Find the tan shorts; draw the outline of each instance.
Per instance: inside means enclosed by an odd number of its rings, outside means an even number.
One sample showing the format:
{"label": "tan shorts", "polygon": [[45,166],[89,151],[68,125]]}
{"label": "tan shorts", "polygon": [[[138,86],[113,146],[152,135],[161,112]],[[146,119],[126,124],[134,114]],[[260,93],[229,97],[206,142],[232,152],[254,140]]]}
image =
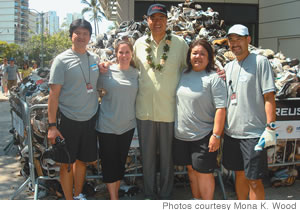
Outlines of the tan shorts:
{"label": "tan shorts", "polygon": [[17,80],[8,80],[7,86],[8,90],[11,90],[12,87],[17,85]]}

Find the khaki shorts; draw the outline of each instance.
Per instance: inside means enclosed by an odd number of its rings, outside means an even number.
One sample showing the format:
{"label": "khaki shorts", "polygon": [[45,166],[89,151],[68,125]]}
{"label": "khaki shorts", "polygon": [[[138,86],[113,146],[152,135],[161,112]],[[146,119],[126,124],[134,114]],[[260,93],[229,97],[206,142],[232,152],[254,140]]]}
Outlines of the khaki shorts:
{"label": "khaki shorts", "polygon": [[12,87],[17,85],[17,80],[8,80],[7,86],[8,90],[11,90]]}

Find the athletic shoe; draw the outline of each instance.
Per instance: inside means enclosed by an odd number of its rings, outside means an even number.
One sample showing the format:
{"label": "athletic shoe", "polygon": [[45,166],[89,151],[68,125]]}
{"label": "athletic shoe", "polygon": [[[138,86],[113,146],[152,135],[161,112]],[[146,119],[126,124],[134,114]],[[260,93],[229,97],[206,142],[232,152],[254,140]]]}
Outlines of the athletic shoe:
{"label": "athletic shoe", "polygon": [[84,196],[81,192],[78,196],[74,196],[73,199],[76,200],[87,200],[85,196],[85,194]]}

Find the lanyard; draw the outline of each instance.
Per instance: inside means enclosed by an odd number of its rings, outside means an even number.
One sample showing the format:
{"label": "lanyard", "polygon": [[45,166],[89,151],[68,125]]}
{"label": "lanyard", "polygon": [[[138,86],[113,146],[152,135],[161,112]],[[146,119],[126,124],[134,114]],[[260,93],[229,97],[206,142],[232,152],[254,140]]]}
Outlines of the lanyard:
{"label": "lanyard", "polygon": [[90,82],[90,68],[89,55],[91,55],[87,52],[86,52],[88,60],[88,69],[89,75],[89,79],[88,83],[84,74],[83,69],[81,65],[81,61],[79,57],[80,56],[78,56],[72,51],[74,55],[76,55],[78,58],[79,65],[85,82],[87,84],[91,83]]}
{"label": "lanyard", "polygon": [[[236,78],[235,90],[233,89],[232,80],[230,79],[229,84],[229,85],[231,89],[232,93],[236,93],[237,89],[237,87],[239,80],[240,74],[243,64],[245,60],[245,58],[241,63],[240,68],[239,70],[237,80]],[[230,73],[230,77],[231,78],[233,70],[234,64],[232,65],[232,69]],[[236,62],[238,62],[237,60]]]}

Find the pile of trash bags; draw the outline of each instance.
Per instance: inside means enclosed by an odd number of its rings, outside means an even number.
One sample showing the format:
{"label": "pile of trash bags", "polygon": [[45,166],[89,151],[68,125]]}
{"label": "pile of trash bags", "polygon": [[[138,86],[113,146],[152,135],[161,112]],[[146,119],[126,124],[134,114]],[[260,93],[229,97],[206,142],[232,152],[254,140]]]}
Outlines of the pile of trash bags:
{"label": "pile of trash bags", "polygon": [[[226,40],[225,22],[219,19],[219,13],[210,8],[204,11],[200,4],[192,2],[186,2],[176,6],[172,6],[168,15],[168,27],[172,32],[184,38],[188,44],[197,39],[206,39],[211,42],[214,47],[216,56],[216,62],[219,68],[223,68],[227,63],[235,59],[235,55],[229,50],[227,39]],[[299,65],[299,60],[287,58],[280,52],[276,53],[269,49],[261,49],[250,45],[249,50],[265,56],[268,58],[272,66],[276,80],[276,86],[277,90],[276,97],[280,99],[294,97],[300,97],[300,85],[299,80],[300,76]],[[35,176],[42,176],[57,177],[59,174],[59,165],[50,158],[42,158],[45,151],[51,147],[47,141],[47,109],[35,109],[30,116],[30,121],[32,129],[32,137],[34,156]],[[119,28],[110,31],[106,33],[101,34],[97,37],[96,42],[89,45],[89,50],[93,51],[100,56],[101,61],[115,61],[114,46],[118,40],[127,39],[133,43],[139,38],[145,34],[149,30],[146,19],[142,21],[125,21],[121,23]],[[27,103],[29,107],[38,104],[47,104],[49,95],[49,69],[39,69],[21,82],[23,83],[11,90],[10,103],[14,104],[17,98],[21,99]],[[28,147],[25,141],[26,133],[23,137],[17,133],[16,129],[11,129],[14,136],[14,144],[18,146],[20,153],[20,161],[22,165],[21,174],[25,177],[30,176],[29,167]],[[49,199],[52,195],[54,200],[63,196],[59,182],[56,180],[41,180],[38,198],[44,198]],[[126,165],[126,174],[142,174],[142,168],[138,146],[130,147],[129,155]],[[91,197],[97,192],[106,192],[105,186],[100,179],[95,179],[86,181],[84,193]],[[123,194],[131,196],[139,191],[139,188],[134,185],[135,181],[135,176],[129,176],[126,183],[122,183]],[[101,175],[101,169],[99,161],[88,165],[87,175]],[[277,158],[275,162],[283,161]],[[294,172],[289,174],[295,175],[297,173]],[[276,172],[274,176],[280,176]],[[137,135],[135,134],[136,141],[137,143]],[[176,170],[184,170],[182,168]],[[278,173],[282,175],[286,173]]]}

